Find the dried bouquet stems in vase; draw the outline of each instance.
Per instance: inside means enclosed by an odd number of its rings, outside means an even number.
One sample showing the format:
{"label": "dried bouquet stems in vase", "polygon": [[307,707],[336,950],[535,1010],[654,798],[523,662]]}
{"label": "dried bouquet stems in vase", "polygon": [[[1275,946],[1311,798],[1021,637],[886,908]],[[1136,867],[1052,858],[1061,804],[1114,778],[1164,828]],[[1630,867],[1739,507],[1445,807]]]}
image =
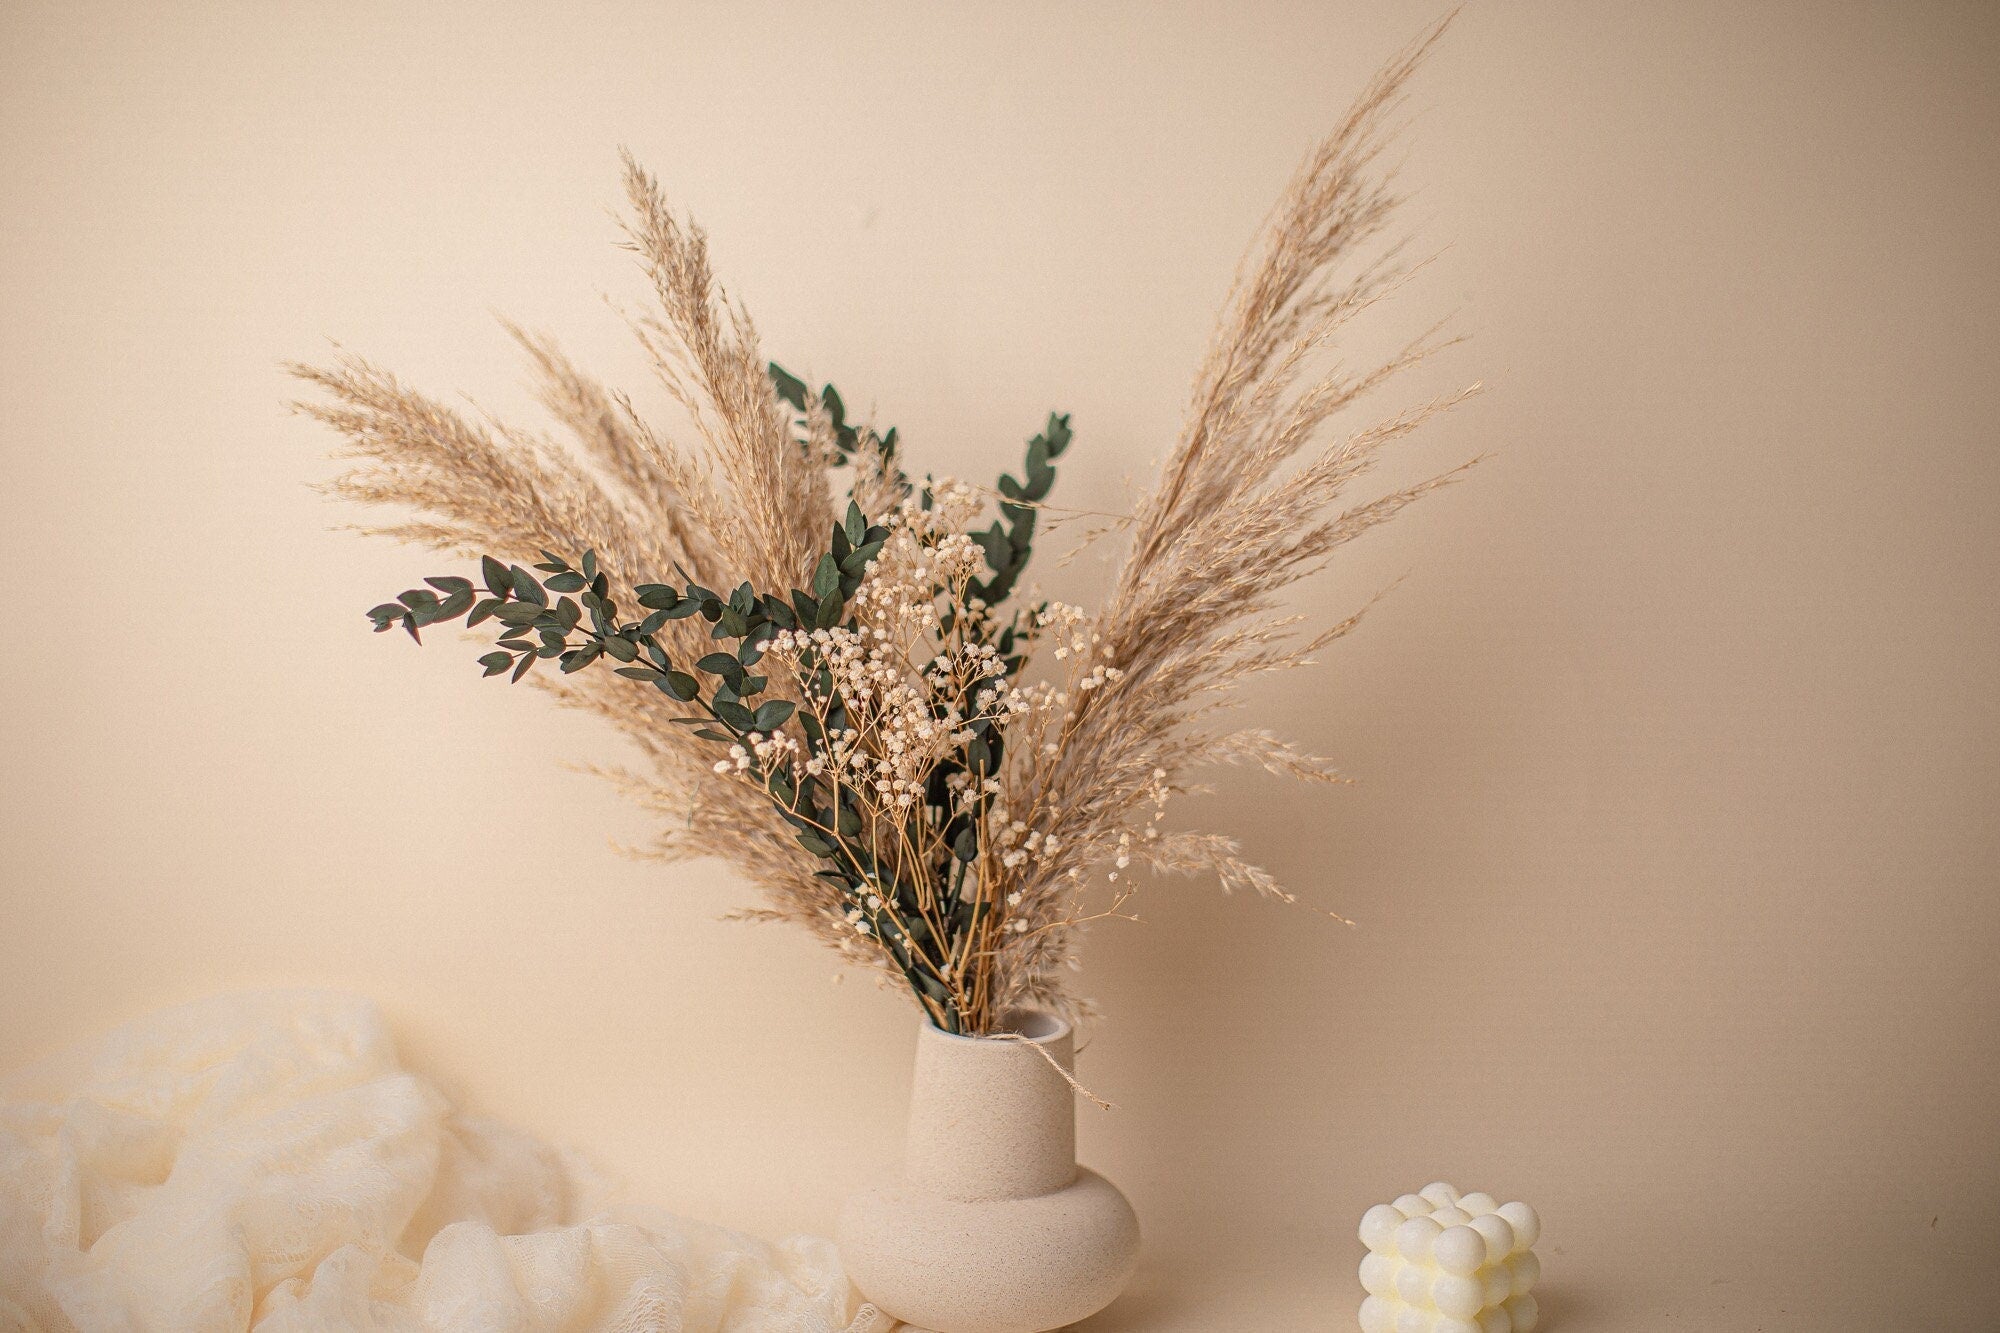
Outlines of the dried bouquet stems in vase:
{"label": "dried bouquet stems in vase", "polygon": [[1285,589],[1455,472],[1360,504],[1342,498],[1380,451],[1462,396],[1424,402],[1362,429],[1333,430],[1335,416],[1442,344],[1426,337],[1379,366],[1328,368],[1336,334],[1408,272],[1382,237],[1395,200],[1379,162],[1402,86],[1437,36],[1435,30],[1389,65],[1300,168],[1240,271],[1159,483],[1124,524],[1130,550],[1098,612],[1020,595],[1040,516],[1072,437],[1069,418],[1054,414],[994,489],[908,473],[898,432],[852,422],[831,385],[817,392],[765,358],[747,312],[722,297],[702,230],[671,211],[656,180],[627,158],[628,235],[656,302],[631,328],[704,446],[684,449],[544,340],[514,330],[568,444],[466,417],[357,357],[295,371],[319,391],[302,409],[341,432],[357,465],[332,485],[347,498],[411,511],[383,532],[477,560],[477,573],[436,577],[369,612],[378,631],[460,622],[494,636],[485,674],[519,681],[537,668],[562,703],[600,713],[640,747],[646,766],[616,779],[663,820],[652,853],[670,859],[715,855],[754,880],[767,905],[753,916],[802,924],[851,961],[892,975],[945,1033],[986,1034],[1018,1006],[1075,1013],[1065,969],[1084,921],[1124,911],[1133,863],[1290,899],[1225,833],[1167,828],[1162,811],[1213,765],[1250,765],[1314,781],[1338,781],[1333,768],[1266,730],[1225,721],[1239,687],[1257,675],[1304,666],[1357,618],[1311,632],[1281,607]]}

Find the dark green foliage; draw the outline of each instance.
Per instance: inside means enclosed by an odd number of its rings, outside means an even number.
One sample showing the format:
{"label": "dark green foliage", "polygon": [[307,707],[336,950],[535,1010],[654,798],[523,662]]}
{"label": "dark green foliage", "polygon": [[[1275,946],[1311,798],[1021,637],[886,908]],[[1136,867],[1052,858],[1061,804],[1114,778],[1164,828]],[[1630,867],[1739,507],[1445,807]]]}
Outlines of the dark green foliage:
{"label": "dark green foliage", "polygon": [[1010,595],[1030,558],[1038,511],[1031,506],[1047,498],[1056,476],[1053,463],[1068,447],[1073,437],[1068,415],[1051,413],[1044,431],[1029,441],[1024,467],[1025,481],[1004,473],[998,481],[1001,519],[983,532],[974,535],[982,547],[994,576],[973,586],[976,595],[996,607]]}
{"label": "dark green foliage", "polygon": [[[573,673],[609,657],[617,674],[655,688],[696,712],[680,720],[698,728],[696,735],[719,744],[749,746],[752,733],[771,734],[797,719],[809,755],[824,754],[827,740],[820,719],[787,699],[754,700],[769,682],[752,671],[766,643],[781,629],[839,626],[871,556],[889,536],[851,504],[814,573],[811,590],[791,589],[787,596],[760,594],[746,581],[725,597],[694,582],[640,585],[635,589],[643,619],[623,620],[593,551],[574,564],[550,551],[534,568],[545,576],[486,557],[480,563],[488,598],[477,600],[470,580],[440,577],[368,612],[378,633],[401,625],[415,638],[422,627],[463,618],[468,626],[490,619],[501,628],[493,650],[478,659],[487,677],[505,674],[518,683],[541,661],[557,661],[561,672]],[[752,763],[747,775],[763,784],[804,847],[833,862],[833,872],[859,900],[885,888],[875,883],[876,866],[859,836],[862,822],[851,808],[839,808],[811,777],[798,784],[786,772]],[[667,621],[697,615],[709,622],[717,648],[690,664],[675,662],[656,636]],[[845,725],[836,705],[830,724]]]}
{"label": "dark green foliage", "polygon": [[[521,681],[540,662],[552,661],[567,675],[608,659],[616,673],[691,707],[682,721],[702,740],[747,752],[745,775],[763,786],[800,846],[829,864],[818,874],[835,881],[874,927],[880,946],[950,1032],[961,1022],[942,980],[954,940],[935,938],[917,908],[918,888],[878,861],[851,792],[793,768],[760,764],[749,737],[794,725],[809,757],[828,754],[828,732],[848,725],[836,695],[823,717],[791,699],[759,699],[769,680],[755,671],[765,646],[778,631],[832,628],[849,622],[847,604],[890,534],[850,503],[805,587],[761,594],[746,581],[725,595],[693,582],[640,584],[635,589],[640,619],[624,619],[592,550],[575,563],[547,550],[531,570],[486,556],[480,560],[480,585],[458,576],[434,577],[367,612],[377,633],[401,626],[416,640],[427,625],[462,621],[467,628],[493,622],[496,646],[478,659],[485,676]],[[935,768],[922,803],[908,817],[937,824],[947,855],[923,871],[941,902],[945,931],[956,939],[975,927],[982,899],[965,893],[968,868],[977,859],[980,822],[992,798],[981,793],[970,804],[952,798],[948,780],[959,771],[983,777],[1000,771],[1006,739],[992,720],[980,720],[961,754]],[[1072,442],[1068,416],[1052,413],[1044,431],[1029,442],[1022,477],[1000,477],[1000,520],[976,535],[993,574],[972,584],[972,594],[996,608],[1012,593],[1030,558],[1038,509],[1054,482],[1056,461]],[[841,462],[863,447],[880,451],[906,496],[915,488],[895,463],[896,431],[879,436],[848,424],[841,395],[829,384],[817,395],[831,421]],[[667,622],[700,615],[716,647],[691,662],[673,660],[657,637]],[[1016,649],[1025,632],[1017,615],[987,630],[1012,675],[1021,666]],[[768,370],[777,397],[803,413],[810,396],[807,385],[773,363]],[[800,666],[828,695],[832,678],[809,649]],[[889,914],[864,905],[878,894],[910,932],[902,936],[882,925]]]}
{"label": "dark green foliage", "polygon": [[[898,433],[893,427],[884,435],[878,435],[871,429],[864,432],[846,422],[844,402],[836,389],[829,384],[822,387],[818,399],[829,414],[840,463],[850,463],[855,452],[864,445],[877,450],[888,461],[905,494],[910,491],[910,482],[894,461]],[[800,412],[805,412],[812,394],[807,384],[772,361],[766,369],[778,398]]]}

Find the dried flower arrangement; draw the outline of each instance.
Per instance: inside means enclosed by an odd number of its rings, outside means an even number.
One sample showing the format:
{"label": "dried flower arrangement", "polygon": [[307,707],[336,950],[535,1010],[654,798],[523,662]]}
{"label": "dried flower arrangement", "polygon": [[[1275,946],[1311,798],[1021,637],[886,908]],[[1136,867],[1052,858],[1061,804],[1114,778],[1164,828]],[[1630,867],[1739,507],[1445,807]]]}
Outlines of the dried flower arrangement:
{"label": "dried flower arrangement", "polygon": [[[612,776],[667,821],[652,854],[725,858],[757,884],[769,907],[749,915],[803,925],[850,960],[897,978],[945,1032],[987,1034],[1013,1006],[1078,1009],[1062,977],[1084,922],[1123,911],[1133,862],[1291,901],[1225,834],[1166,829],[1162,809],[1211,765],[1247,764],[1312,781],[1339,781],[1334,769],[1264,729],[1223,725],[1234,692],[1251,677],[1304,665],[1360,617],[1302,636],[1278,595],[1352,539],[1464,469],[1346,508],[1340,499],[1381,449],[1465,395],[1432,401],[1326,441],[1334,416],[1443,344],[1432,335],[1366,371],[1314,369],[1340,330],[1409,271],[1394,248],[1366,263],[1355,252],[1380,237],[1395,201],[1379,161],[1404,84],[1442,31],[1441,25],[1389,63],[1298,171],[1237,278],[1160,482],[1132,514],[1123,569],[1100,612],[1015,597],[1071,426],[1057,414],[1029,444],[1022,474],[998,479],[997,520],[979,529],[994,494],[950,479],[913,480],[902,468],[897,432],[848,423],[844,401],[765,362],[748,313],[719,294],[702,230],[672,213],[655,179],[626,157],[630,239],[658,306],[630,323],[660,379],[703,436],[705,453],[684,452],[545,340],[513,330],[535,366],[541,400],[576,448],[466,418],[360,358],[293,370],[327,396],[299,406],[342,434],[359,465],[332,485],[341,497],[416,510],[417,517],[378,531],[481,560],[480,578],[436,577],[369,612],[377,630],[489,622],[499,635],[485,674],[520,680],[543,661],[560,667],[546,683],[563,703],[601,714],[641,747],[649,771]],[[1108,904],[1088,911],[1085,893],[1100,870],[1112,880]]]}

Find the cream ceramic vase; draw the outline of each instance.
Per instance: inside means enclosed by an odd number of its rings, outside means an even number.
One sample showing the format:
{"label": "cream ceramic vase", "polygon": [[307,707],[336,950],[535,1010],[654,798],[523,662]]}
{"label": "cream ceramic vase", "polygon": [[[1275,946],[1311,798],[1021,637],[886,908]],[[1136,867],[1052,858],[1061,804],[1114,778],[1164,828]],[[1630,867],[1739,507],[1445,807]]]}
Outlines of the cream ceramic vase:
{"label": "cream ceramic vase", "polygon": [[894,1317],[935,1333],[1045,1333],[1098,1312],[1123,1290],[1137,1259],[1139,1235],[1135,1214],[1116,1186],[1076,1163],[1074,1092],[1043,1054],[1071,1070],[1074,1040],[1069,1024],[1043,1013],[1015,1015],[1007,1028],[1026,1040],[953,1036],[925,1021],[919,1031],[904,1168],[899,1179],[849,1198],[840,1215],[836,1244],[848,1274],[863,1296]]}

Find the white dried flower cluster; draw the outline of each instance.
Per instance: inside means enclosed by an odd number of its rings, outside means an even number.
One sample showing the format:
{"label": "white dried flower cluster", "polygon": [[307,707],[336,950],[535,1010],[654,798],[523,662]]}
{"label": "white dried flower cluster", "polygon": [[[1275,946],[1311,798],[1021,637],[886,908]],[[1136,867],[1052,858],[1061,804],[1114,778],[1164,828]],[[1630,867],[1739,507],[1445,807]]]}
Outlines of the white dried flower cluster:
{"label": "white dried flower cluster", "polygon": [[787,764],[801,752],[801,746],[795,737],[782,733],[768,734],[752,731],[744,738],[749,744],[737,743],[731,745],[724,760],[718,761],[713,765],[713,771],[720,775],[751,772],[754,768],[761,772],[767,772],[776,767]]}
{"label": "white dried flower cluster", "polygon": [[[1141,838],[1147,842],[1158,841],[1159,827],[1165,817],[1165,809],[1171,794],[1166,770],[1155,766],[1144,788],[1145,794],[1152,804],[1152,814],[1140,830]],[[1129,828],[1118,831],[1112,870],[1108,877],[1111,882],[1118,881],[1122,872],[1130,867],[1133,857],[1133,834]]]}
{"label": "white dried flower cluster", "polygon": [[[825,738],[809,752],[789,731],[734,747],[713,771],[766,785],[775,774],[796,782],[809,777],[853,804],[863,829],[824,830],[867,843],[877,863],[897,865],[909,878],[930,881],[949,871],[954,849],[943,844],[941,829],[958,817],[972,815],[977,831],[977,876],[992,896],[991,917],[1001,930],[1023,935],[1033,927],[1019,891],[1003,891],[1060,849],[1061,841],[1037,827],[1036,815],[1009,811],[1007,777],[960,765],[983,733],[1039,735],[1047,722],[1068,709],[1074,695],[1122,675],[1107,664],[1084,665],[1096,644],[1084,611],[1055,602],[1017,626],[1019,644],[1053,641],[1058,659],[1071,663],[1068,683],[1020,685],[1009,679],[1007,659],[995,644],[990,610],[971,590],[987,564],[980,544],[965,533],[987,501],[972,488],[947,479],[930,486],[929,503],[912,496],[886,521],[889,533],[848,603],[850,625],[778,631],[764,646],[765,666]],[[848,929],[886,941],[911,938],[895,904],[873,893],[840,914]],[[941,795],[943,804],[917,817]]]}

